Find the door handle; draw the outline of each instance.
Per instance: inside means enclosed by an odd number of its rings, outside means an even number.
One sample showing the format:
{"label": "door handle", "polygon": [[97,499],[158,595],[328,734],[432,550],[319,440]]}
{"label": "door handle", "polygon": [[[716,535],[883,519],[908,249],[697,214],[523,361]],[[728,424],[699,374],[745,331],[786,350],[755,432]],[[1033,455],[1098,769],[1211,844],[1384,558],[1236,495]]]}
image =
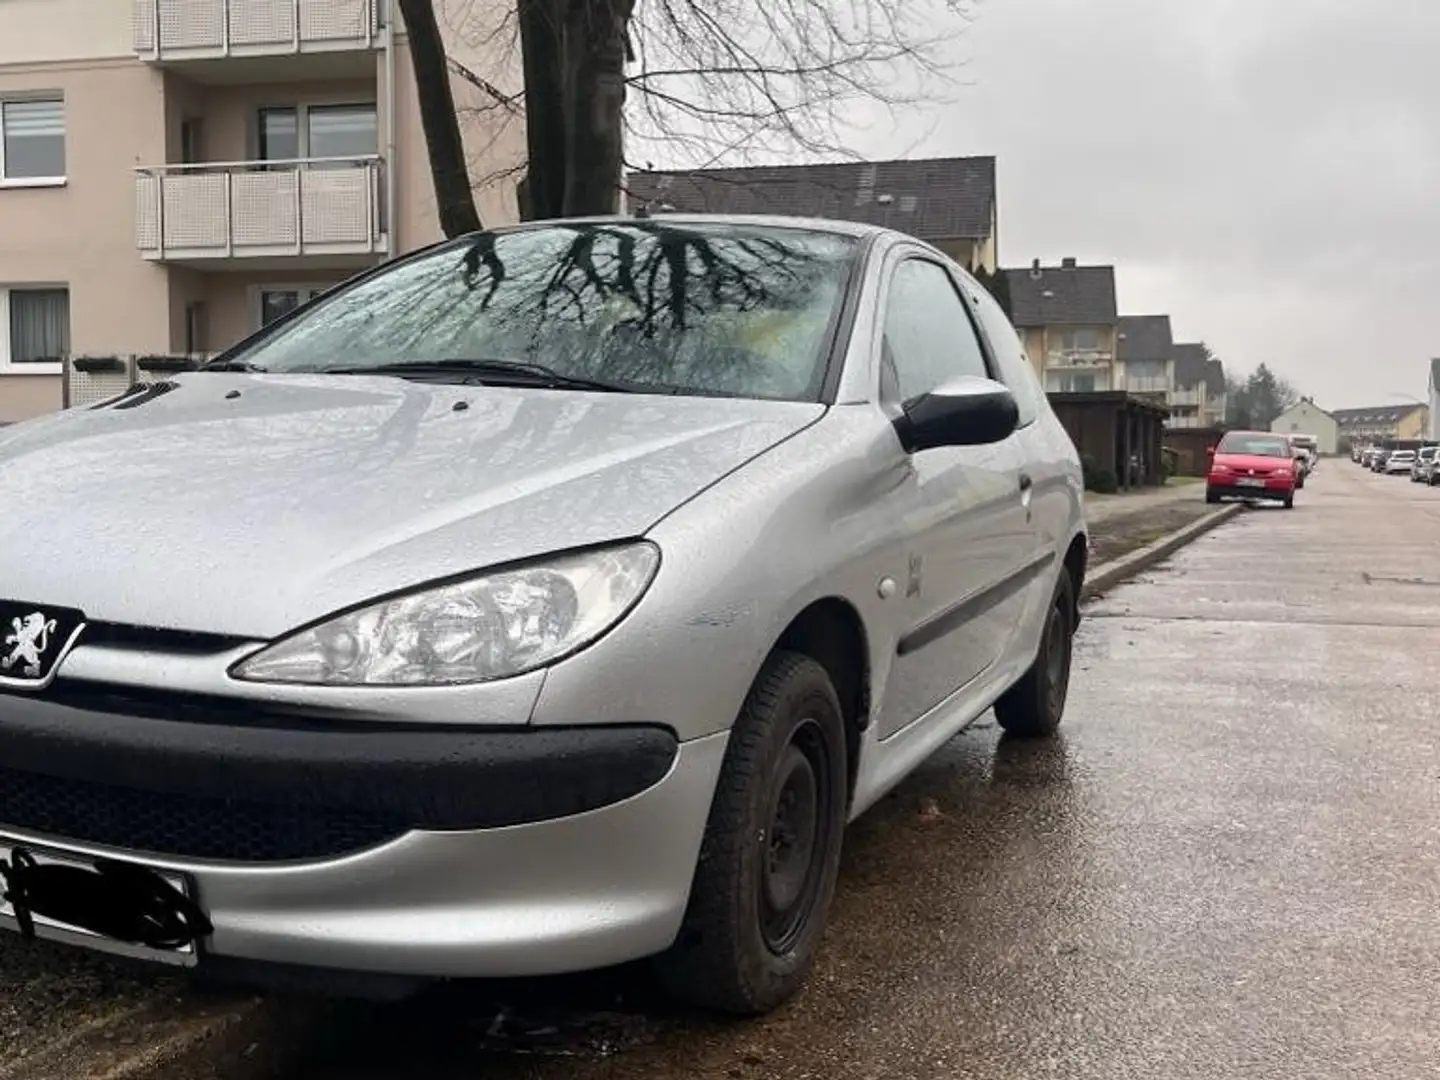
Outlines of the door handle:
{"label": "door handle", "polygon": [[1029,492],[1033,485],[1033,481],[1030,474],[1022,473],[1019,478],[1019,487],[1022,492]]}

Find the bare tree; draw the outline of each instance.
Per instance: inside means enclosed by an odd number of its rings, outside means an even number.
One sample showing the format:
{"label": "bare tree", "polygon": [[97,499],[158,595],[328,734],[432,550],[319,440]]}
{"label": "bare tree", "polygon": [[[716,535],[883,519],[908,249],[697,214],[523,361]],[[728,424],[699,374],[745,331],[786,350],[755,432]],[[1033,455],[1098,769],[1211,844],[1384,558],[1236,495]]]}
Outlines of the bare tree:
{"label": "bare tree", "polygon": [[[618,206],[625,163],[657,158],[700,168],[717,162],[847,154],[857,122],[874,105],[888,110],[943,98],[957,64],[952,45],[972,20],[975,0],[517,0],[507,25],[521,54],[524,95],[509,95],[452,58],[448,68],[485,93],[489,109],[524,110],[528,159],[521,200],[522,215],[530,219],[614,212]],[[418,84],[444,79],[444,60],[412,46]],[[421,114],[445,107],[438,93],[421,96]],[[407,25],[412,22],[411,8],[429,8],[433,0],[401,0]]]}
{"label": "bare tree", "polygon": [[422,125],[425,137],[441,228],[448,238],[479,230],[481,223],[471,188],[464,147],[453,95],[443,41],[431,0],[398,0],[407,31]]}

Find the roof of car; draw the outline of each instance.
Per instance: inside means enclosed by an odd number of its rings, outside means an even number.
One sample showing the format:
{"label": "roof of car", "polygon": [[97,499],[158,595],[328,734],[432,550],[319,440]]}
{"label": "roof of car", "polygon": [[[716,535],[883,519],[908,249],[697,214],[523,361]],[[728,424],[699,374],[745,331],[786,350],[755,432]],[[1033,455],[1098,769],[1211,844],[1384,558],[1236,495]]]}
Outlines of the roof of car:
{"label": "roof of car", "polygon": [[589,224],[632,225],[638,222],[653,222],[696,225],[735,225],[762,228],[788,228],[831,233],[858,238],[883,234],[902,236],[898,231],[877,225],[826,218],[779,215],[663,212],[641,215],[610,215],[549,219],[495,227],[492,232],[511,232],[534,228],[556,226],[560,227]]}

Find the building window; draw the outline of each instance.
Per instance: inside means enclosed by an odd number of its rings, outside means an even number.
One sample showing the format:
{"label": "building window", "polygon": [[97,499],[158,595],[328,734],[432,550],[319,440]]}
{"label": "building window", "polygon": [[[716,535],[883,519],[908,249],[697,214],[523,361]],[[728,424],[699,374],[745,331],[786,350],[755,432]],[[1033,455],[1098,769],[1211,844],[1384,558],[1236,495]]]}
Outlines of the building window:
{"label": "building window", "polygon": [[1081,374],[1050,371],[1046,375],[1046,393],[1089,393],[1109,390],[1108,379],[1105,375],[1091,373]]}
{"label": "building window", "polygon": [[1087,327],[1070,329],[1062,331],[1060,335],[1062,351],[1098,351],[1101,347],[1100,332],[1095,328]]}
{"label": "building window", "polygon": [[12,374],[59,374],[63,357],[70,353],[70,311],[68,289],[51,287],[0,289],[0,363],[0,372]]}
{"label": "building window", "polygon": [[258,290],[258,315],[257,328],[263,328],[319,295],[332,286],[326,285],[309,286],[263,287]]}
{"label": "building window", "polygon": [[297,159],[365,157],[377,154],[378,140],[377,110],[374,103],[335,105],[308,105],[259,109],[257,121],[259,158],[263,161],[292,161]]}
{"label": "building window", "polygon": [[65,133],[63,101],[58,98],[0,101],[0,186],[36,186],[63,182],[65,178]]}

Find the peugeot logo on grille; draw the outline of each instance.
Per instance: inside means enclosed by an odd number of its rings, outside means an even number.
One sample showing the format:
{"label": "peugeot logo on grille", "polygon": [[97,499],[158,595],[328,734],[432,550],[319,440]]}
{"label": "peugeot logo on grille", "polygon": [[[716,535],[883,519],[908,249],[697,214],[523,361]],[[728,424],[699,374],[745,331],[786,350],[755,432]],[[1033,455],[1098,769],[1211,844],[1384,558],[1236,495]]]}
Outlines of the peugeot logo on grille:
{"label": "peugeot logo on grille", "polygon": [[84,629],[83,613],[69,609],[51,608],[0,600],[0,685],[36,690],[49,684],[57,669]]}

